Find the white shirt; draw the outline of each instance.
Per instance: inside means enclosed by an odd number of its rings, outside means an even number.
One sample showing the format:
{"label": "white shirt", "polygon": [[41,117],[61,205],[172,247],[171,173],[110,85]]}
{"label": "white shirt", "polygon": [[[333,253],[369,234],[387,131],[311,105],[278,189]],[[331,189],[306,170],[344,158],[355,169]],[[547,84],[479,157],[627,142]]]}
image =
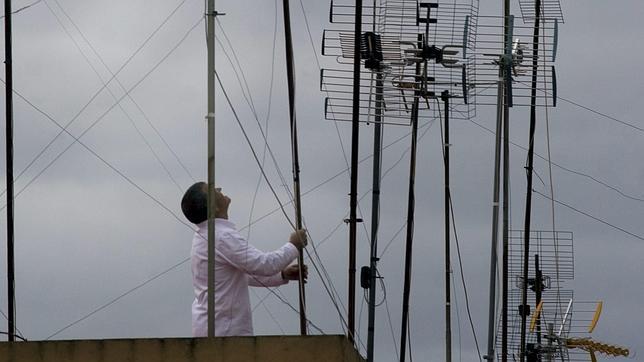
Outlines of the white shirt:
{"label": "white shirt", "polygon": [[[289,265],[298,255],[298,250],[293,244],[287,243],[277,250],[270,252],[263,252],[250,245],[235,228],[234,224],[224,219],[215,219],[215,236],[216,244],[215,267],[215,336],[244,336],[253,334],[252,319],[248,286],[272,287],[288,283],[281,276],[281,271]],[[192,242],[191,259],[195,299],[192,305],[192,331],[194,337],[207,337],[208,253],[208,221],[198,224],[198,230],[195,234]]]}

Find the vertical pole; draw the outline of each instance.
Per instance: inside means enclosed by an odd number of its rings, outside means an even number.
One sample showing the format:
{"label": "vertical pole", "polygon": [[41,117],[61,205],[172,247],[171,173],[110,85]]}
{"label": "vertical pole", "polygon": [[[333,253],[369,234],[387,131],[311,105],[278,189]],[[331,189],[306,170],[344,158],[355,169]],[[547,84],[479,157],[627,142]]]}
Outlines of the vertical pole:
{"label": "vertical pole", "polygon": [[[503,228],[502,233],[503,245],[502,268],[502,358],[503,362],[507,362],[508,348],[507,340],[508,336],[508,308],[509,286],[509,277],[508,273],[509,267],[509,188],[509,148],[507,144],[507,138],[509,134],[509,121],[508,117],[509,111],[506,104],[504,104],[503,139],[503,202],[502,206],[503,220]],[[507,87],[504,87],[507,96]]]}
{"label": "vertical pole", "polygon": [[[289,0],[283,0],[283,7],[285,34],[285,44],[288,86],[289,100],[289,107],[292,155],[292,166],[294,189],[294,198],[296,229],[302,229],[301,204],[299,157],[298,146],[297,124],[295,106],[295,82],[294,63],[292,39]],[[300,247],[298,256],[299,278],[299,300],[300,322],[300,335],[307,335],[305,286],[303,277],[302,268],[304,264],[303,251]]]}
{"label": "vertical pole", "polygon": [[496,277],[498,254],[498,242],[499,210],[500,184],[500,175],[501,153],[503,116],[502,108],[503,100],[503,86],[504,82],[502,65],[499,65],[499,76],[497,90],[496,138],[495,139],[495,165],[494,170],[493,193],[492,235],[491,250],[491,260],[490,265],[488,323],[487,355],[485,356],[488,361],[494,361],[495,357],[495,337],[496,315]]}
{"label": "vertical pole", "polygon": [[15,341],[15,333],[16,329],[15,322],[15,281],[14,272],[15,268],[14,253],[14,187],[13,183],[14,179],[13,172],[13,102],[12,69],[11,0],[5,0],[5,71],[6,83],[5,87],[6,93],[6,164],[7,204],[7,266],[8,270],[7,274],[8,300],[8,341],[12,342]]}
{"label": "vertical pole", "polygon": [[[539,254],[534,254],[535,266],[535,306],[539,305],[542,300],[543,278],[543,274],[540,268],[539,258]],[[541,346],[541,316],[539,315],[536,319],[537,342],[537,346]]]}
{"label": "vertical pole", "polygon": [[355,292],[356,254],[357,218],[357,192],[358,170],[359,142],[360,91],[361,42],[362,14],[362,0],[356,0],[355,5],[354,52],[353,83],[352,126],[351,170],[350,191],[350,208],[349,223],[350,227],[349,236],[349,256],[348,305],[348,338],[353,344],[355,336]]}
{"label": "vertical pole", "polygon": [[504,60],[502,65],[503,71],[504,98],[503,107],[503,256],[502,303],[502,362],[506,362],[508,357],[508,345],[507,341],[508,331],[508,291],[509,277],[508,273],[509,231],[509,144],[509,105],[511,104],[509,82],[510,75],[511,49],[512,40],[510,36],[511,19],[510,14],[510,0],[504,0]]}
{"label": "vertical pole", "polygon": [[414,98],[411,115],[411,124],[412,128],[411,139],[410,166],[408,192],[408,206],[407,215],[406,238],[404,281],[401,327],[401,337],[400,362],[404,362],[406,353],[407,335],[410,293],[411,285],[412,259],[413,261],[412,251],[414,227],[415,199],[415,174],[416,164],[417,142],[418,119],[420,91],[419,90],[420,84],[419,80],[421,72],[420,63],[416,63],[416,89],[414,93]]}
{"label": "vertical pole", "polygon": [[207,73],[208,95],[208,113],[207,117],[208,123],[208,211],[208,337],[215,337],[215,212],[214,208],[215,186],[215,19],[216,15],[215,6],[215,0],[208,0],[207,15],[207,37],[208,59]]}
{"label": "vertical pole", "polygon": [[450,249],[450,231],[451,223],[450,214],[451,216],[450,207],[451,198],[450,187],[450,165],[449,150],[450,146],[449,135],[449,91],[445,90],[440,94],[445,106],[444,117],[445,122],[444,139],[444,173],[445,193],[444,197],[445,209],[445,294],[446,342],[446,362],[451,362],[452,358],[451,333],[451,293],[450,286],[451,272]]}
{"label": "vertical pole", "polygon": [[524,226],[524,244],[523,267],[523,285],[521,293],[521,303],[523,310],[521,317],[521,343],[520,347],[521,351],[521,361],[525,360],[527,312],[527,292],[528,288],[527,284],[530,252],[531,204],[532,198],[533,171],[534,149],[534,139],[536,124],[536,99],[538,68],[539,36],[540,29],[541,1],[536,0],[535,5],[535,21],[533,33],[532,75],[531,82],[530,126],[529,133],[528,159],[526,168],[527,184]]}
{"label": "vertical pole", "polygon": [[376,281],[377,270],[377,264],[379,260],[377,252],[378,235],[380,211],[380,190],[381,168],[381,157],[383,137],[382,132],[382,111],[384,106],[382,90],[383,88],[382,73],[376,74],[376,94],[374,128],[374,142],[373,149],[374,153],[373,166],[372,201],[371,247],[370,254],[370,274],[368,314],[367,362],[374,362],[375,326]]}

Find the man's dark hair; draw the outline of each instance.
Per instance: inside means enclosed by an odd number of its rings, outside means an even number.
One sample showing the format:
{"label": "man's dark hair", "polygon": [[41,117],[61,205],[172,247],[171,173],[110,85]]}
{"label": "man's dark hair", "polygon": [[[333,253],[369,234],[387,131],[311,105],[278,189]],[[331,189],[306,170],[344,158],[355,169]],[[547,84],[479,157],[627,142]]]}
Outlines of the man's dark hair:
{"label": "man's dark hair", "polygon": [[207,185],[205,182],[197,182],[190,187],[185,193],[181,202],[181,208],[184,215],[191,223],[198,224],[207,220],[207,192],[205,192]]}

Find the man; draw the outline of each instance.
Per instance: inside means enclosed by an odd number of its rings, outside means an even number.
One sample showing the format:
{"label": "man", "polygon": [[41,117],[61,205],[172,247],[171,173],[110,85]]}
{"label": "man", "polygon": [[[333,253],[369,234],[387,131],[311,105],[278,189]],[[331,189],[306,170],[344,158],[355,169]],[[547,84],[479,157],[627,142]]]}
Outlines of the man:
{"label": "man", "polygon": [[[299,267],[296,265],[288,266],[298,255],[298,250],[307,245],[306,230],[299,230],[291,234],[289,242],[273,252],[263,252],[248,244],[228,219],[228,208],[232,200],[221,192],[221,188],[217,188],[211,205],[214,209],[216,250],[215,259],[215,336],[244,336],[253,334],[252,319],[248,286],[265,287],[273,287],[285,284],[290,280],[299,280]],[[182,197],[181,208],[186,218],[199,227],[192,240],[191,261],[195,299],[192,305],[192,332],[195,337],[207,336],[208,307],[207,303],[208,267],[208,244],[207,240],[208,228],[207,214],[208,210],[207,193],[207,183],[199,182],[190,187]],[[303,276],[307,276],[306,266],[302,266]]]}

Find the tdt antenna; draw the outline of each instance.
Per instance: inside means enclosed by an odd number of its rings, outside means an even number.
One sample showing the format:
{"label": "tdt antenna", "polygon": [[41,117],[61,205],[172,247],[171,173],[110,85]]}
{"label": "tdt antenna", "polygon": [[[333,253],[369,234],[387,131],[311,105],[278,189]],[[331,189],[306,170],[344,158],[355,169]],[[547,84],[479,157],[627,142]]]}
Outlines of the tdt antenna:
{"label": "tdt antenna", "polygon": [[[438,116],[441,112],[433,107],[433,100],[444,94],[450,99],[462,99],[462,101],[447,104],[446,112],[452,113],[452,108],[456,108],[460,117],[469,117],[472,107],[466,103],[473,90],[466,85],[471,73],[465,65],[473,58],[466,56],[466,48],[470,43],[470,35],[476,31],[463,23],[469,23],[478,8],[478,2],[469,0],[446,1],[444,7],[439,7],[435,2],[403,0],[394,3],[386,1],[374,1],[372,6],[366,6],[362,23],[372,28],[358,37],[346,30],[325,30],[323,38],[323,55],[335,56],[340,65],[356,64],[355,57],[359,56],[360,66],[365,65],[359,74],[343,69],[323,69],[321,73],[321,90],[327,93],[325,101],[325,117],[334,121],[342,120],[354,122],[356,109],[361,123],[374,123],[374,153],[372,229],[372,244],[369,267],[362,267],[361,285],[369,290],[370,312],[367,354],[369,362],[374,358],[373,345],[375,326],[375,281],[377,277],[377,251],[378,209],[380,186],[380,156],[383,124],[408,125],[412,128],[411,143],[405,262],[405,275],[401,335],[401,360],[405,361],[411,283],[415,198],[415,177],[418,123]],[[331,24],[355,25],[354,15],[361,10],[345,1],[332,1],[330,16]],[[360,90],[356,101],[356,86]],[[465,29],[471,30],[468,36]],[[441,24],[436,26],[438,18]]]}
{"label": "tdt antenna", "polygon": [[[479,105],[497,105],[497,115],[493,196],[493,216],[490,273],[488,333],[488,345],[486,359],[494,361],[495,355],[494,340],[496,320],[496,284],[500,187],[502,183],[503,196],[502,207],[503,212],[502,233],[503,238],[502,287],[502,303],[500,323],[500,360],[507,360],[509,353],[508,339],[510,314],[518,312],[510,308],[508,301],[510,296],[509,249],[509,126],[510,108],[534,105],[533,107],[555,106],[556,102],[547,98],[547,94],[557,94],[554,90],[556,86],[553,64],[556,52],[558,19],[542,17],[539,28],[538,46],[534,49],[534,42],[528,42],[523,39],[534,39],[534,26],[517,24],[514,17],[509,13],[509,1],[504,1],[504,12],[502,17],[481,17],[477,20],[479,32],[476,41],[476,82],[473,86],[479,88],[475,103]],[[522,82],[520,77],[537,72],[534,84]],[[552,88],[552,93],[542,92]],[[536,55],[538,62],[531,62]],[[520,313],[527,313],[527,309]],[[537,93],[534,89],[542,91]]]}

